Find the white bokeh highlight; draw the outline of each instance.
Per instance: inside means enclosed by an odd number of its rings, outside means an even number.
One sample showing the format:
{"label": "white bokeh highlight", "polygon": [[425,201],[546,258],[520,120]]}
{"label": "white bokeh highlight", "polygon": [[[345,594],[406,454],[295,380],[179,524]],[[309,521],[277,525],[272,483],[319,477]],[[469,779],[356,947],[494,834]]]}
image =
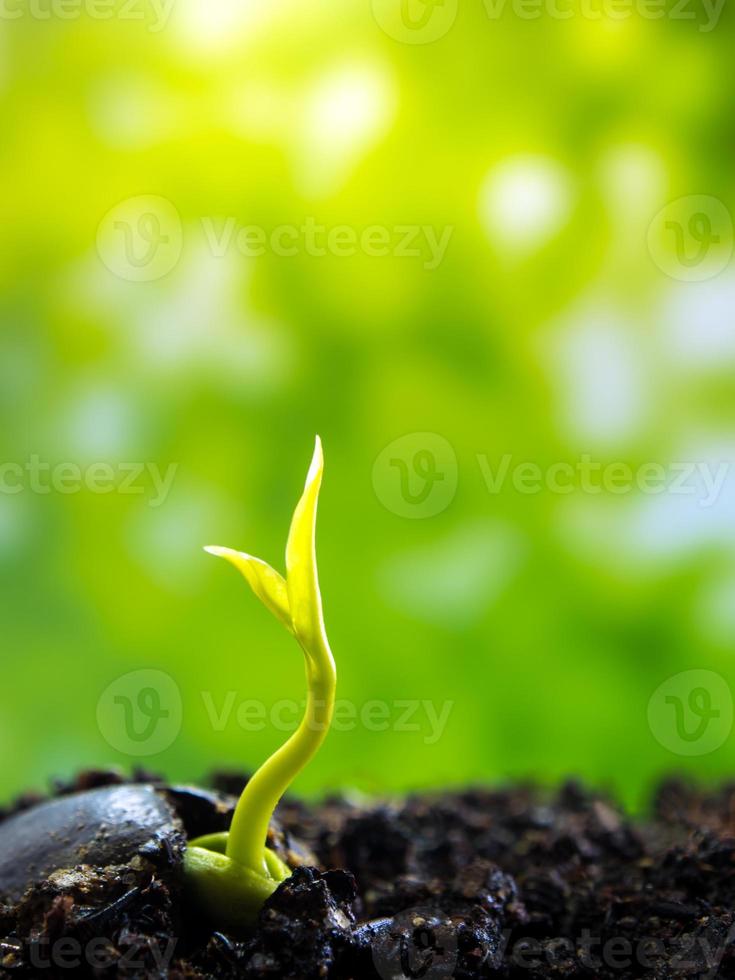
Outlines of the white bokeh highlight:
{"label": "white bokeh highlight", "polygon": [[397,98],[394,84],[386,67],[375,61],[348,61],[331,67],[316,79],[307,91],[299,114],[300,124],[295,130],[296,179],[305,194],[316,197],[325,196],[339,189],[368,150],[377,144],[388,132],[394,116]]}
{"label": "white bokeh highlight", "polygon": [[572,441],[596,448],[617,446],[635,437],[645,423],[650,407],[653,384],[640,322],[613,307],[609,299],[602,297],[584,302],[553,326],[542,355],[543,362],[551,378],[559,427]]}
{"label": "white bokeh highlight", "polygon": [[487,174],[480,189],[478,208],[480,221],[488,237],[495,246],[516,253],[525,253],[540,247],[561,230],[570,215],[573,198],[573,184],[568,172],[560,163],[549,157],[531,155],[506,158],[494,166]]}

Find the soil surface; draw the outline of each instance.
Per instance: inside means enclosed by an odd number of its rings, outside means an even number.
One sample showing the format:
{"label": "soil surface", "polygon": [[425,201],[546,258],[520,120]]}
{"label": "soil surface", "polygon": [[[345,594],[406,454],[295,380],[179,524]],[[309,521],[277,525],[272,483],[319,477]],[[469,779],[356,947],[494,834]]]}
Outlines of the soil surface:
{"label": "soil surface", "polygon": [[[632,822],[609,800],[570,782],[554,795],[529,787],[414,796],[388,803],[335,797],[313,806],[289,799],[280,806],[268,842],[296,869],[265,904],[256,927],[240,938],[214,931],[184,906],[180,868],[186,838],[227,828],[244,777],[216,775],[207,787],[171,787],[142,771],[130,781],[113,772],[91,772],[55,789],[53,803],[29,796],[0,814],[0,977],[269,978],[376,978],[382,980],[461,978],[585,978],[607,980],[644,977],[660,980],[735,978],[735,784],[707,793],[675,780],[661,786],[648,822]],[[110,824],[99,810],[108,798],[101,788],[139,787],[130,799],[137,816],[126,825],[121,843],[117,818]],[[46,834],[38,857],[29,850],[28,837]],[[126,796],[115,790],[111,798],[117,807]],[[54,847],[64,860],[53,871]],[[94,799],[70,795],[94,789]]]}

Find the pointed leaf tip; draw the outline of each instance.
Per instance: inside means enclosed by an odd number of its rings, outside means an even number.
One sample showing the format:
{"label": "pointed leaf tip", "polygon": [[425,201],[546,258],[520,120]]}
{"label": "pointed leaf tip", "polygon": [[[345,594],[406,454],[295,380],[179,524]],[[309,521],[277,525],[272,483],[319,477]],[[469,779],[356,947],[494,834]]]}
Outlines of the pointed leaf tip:
{"label": "pointed leaf tip", "polygon": [[316,480],[321,478],[324,462],[322,445],[320,437],[317,435],[315,438],[315,444],[313,454],[305,482],[305,489]]}
{"label": "pointed leaf tip", "polygon": [[219,557],[224,557],[229,550],[232,550],[224,547],[218,546],[204,546],[203,549],[206,553]]}

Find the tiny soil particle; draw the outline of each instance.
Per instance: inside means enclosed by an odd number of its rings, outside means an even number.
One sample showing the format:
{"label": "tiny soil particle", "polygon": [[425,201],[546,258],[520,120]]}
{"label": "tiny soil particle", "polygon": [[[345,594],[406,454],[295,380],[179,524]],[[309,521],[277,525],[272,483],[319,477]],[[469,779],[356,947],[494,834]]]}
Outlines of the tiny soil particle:
{"label": "tiny soil particle", "polygon": [[227,829],[244,776],[215,775],[207,787],[169,786],[145,772],[126,783],[119,774],[94,771],[56,789],[51,801],[28,795],[0,816],[0,978],[89,977],[327,980],[477,978],[603,980],[713,980],[735,978],[735,785],[708,792],[674,780],[659,789],[649,820],[633,822],[608,799],[569,782],[554,794],[531,787],[415,795],[399,801],[368,803],[333,797],[316,806],[289,799],[279,805],[268,842],[295,870],[266,903],[251,933],[236,938],[206,922],[185,905],[180,881],[186,837]]}

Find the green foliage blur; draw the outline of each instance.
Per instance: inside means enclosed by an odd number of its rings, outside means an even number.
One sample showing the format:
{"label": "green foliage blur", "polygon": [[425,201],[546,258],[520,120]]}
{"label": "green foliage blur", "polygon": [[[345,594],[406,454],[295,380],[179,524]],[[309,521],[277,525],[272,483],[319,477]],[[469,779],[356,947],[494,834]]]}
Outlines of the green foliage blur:
{"label": "green foliage blur", "polygon": [[[640,805],[660,774],[684,769],[708,778],[733,772],[730,684],[735,643],[735,346],[731,216],[735,211],[731,8],[716,3],[643,0],[446,0],[444,6],[397,0],[134,0],[4,0],[0,21],[2,235],[0,374],[0,572],[2,799],[95,765],[143,766],[183,782],[215,768],[253,768],[284,739],[285,720],[305,692],[301,654],[232,569],[202,553],[208,543],[244,549],[282,569],[287,528],[319,432],[327,461],[317,531],[326,620],[339,671],[340,723],[295,789],[306,794],[341,788],[375,793],[531,777],[548,783],[575,774]],[[686,727],[717,712],[723,735],[699,749],[649,706],[661,684],[690,669],[707,672],[694,692],[682,689]],[[127,705],[175,725],[172,738],[130,750],[114,730]],[[166,674],[181,698],[180,720],[154,683],[140,703],[125,677],[142,669]],[[152,474],[172,477],[163,491]]]}

